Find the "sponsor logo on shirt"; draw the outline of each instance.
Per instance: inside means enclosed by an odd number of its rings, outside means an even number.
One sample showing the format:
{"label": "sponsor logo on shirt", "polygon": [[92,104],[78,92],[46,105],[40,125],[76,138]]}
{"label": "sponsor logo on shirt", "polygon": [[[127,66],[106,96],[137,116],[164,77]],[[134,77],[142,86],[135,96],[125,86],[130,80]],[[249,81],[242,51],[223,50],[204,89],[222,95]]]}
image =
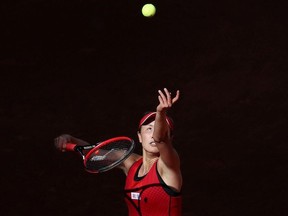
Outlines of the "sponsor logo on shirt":
{"label": "sponsor logo on shirt", "polygon": [[131,199],[134,200],[140,200],[140,193],[136,192],[131,192]]}

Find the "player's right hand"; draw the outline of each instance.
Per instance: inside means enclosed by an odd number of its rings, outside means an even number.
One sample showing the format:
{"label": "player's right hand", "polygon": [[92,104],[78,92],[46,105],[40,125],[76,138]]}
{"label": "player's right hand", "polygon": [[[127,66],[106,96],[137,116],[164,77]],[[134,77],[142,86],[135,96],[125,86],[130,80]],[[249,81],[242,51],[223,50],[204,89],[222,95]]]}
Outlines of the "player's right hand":
{"label": "player's right hand", "polygon": [[71,138],[71,136],[67,134],[62,134],[64,135],[61,135],[55,138],[54,140],[54,144],[57,150],[64,152],[66,151],[66,144],[70,142]]}

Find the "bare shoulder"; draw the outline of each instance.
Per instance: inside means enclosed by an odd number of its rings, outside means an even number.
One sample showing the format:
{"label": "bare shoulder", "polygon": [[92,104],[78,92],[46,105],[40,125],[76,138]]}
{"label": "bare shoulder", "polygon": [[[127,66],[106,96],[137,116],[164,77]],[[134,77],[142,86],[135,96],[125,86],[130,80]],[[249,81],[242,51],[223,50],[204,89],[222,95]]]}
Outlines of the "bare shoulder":
{"label": "bare shoulder", "polygon": [[128,172],[131,166],[138,160],[142,157],[141,155],[134,153],[133,153],[118,167],[123,170],[123,172],[127,175]]}
{"label": "bare shoulder", "polygon": [[133,163],[131,165],[135,162],[141,158],[142,158],[142,156],[138,154],[134,153],[133,153],[124,161],[126,162],[127,160],[127,163]]}

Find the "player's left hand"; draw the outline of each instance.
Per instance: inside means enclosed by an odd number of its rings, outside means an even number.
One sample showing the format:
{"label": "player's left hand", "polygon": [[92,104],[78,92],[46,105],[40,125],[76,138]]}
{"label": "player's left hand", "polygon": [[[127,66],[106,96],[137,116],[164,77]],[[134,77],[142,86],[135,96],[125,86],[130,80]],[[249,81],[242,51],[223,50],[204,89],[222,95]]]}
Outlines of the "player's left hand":
{"label": "player's left hand", "polygon": [[167,88],[164,88],[164,92],[160,90],[158,90],[159,96],[158,94],[159,105],[157,107],[157,111],[162,112],[162,111],[166,111],[167,109],[171,108],[174,103],[179,100],[180,95],[180,91],[178,89],[176,92],[176,96],[174,97],[171,96],[171,92],[169,92]]}

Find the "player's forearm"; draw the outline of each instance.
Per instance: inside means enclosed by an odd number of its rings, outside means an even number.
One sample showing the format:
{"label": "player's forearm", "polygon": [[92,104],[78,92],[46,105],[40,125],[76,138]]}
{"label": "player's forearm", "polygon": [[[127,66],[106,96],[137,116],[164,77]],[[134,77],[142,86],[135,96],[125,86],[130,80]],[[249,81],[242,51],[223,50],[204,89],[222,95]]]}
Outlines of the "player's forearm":
{"label": "player's forearm", "polygon": [[166,140],[167,138],[168,125],[166,119],[166,114],[165,112],[161,112],[157,111],[155,119],[154,129],[153,136],[152,136],[155,142],[161,142]]}
{"label": "player's forearm", "polygon": [[90,145],[91,144],[81,139],[73,137],[72,135],[71,137],[71,142],[76,144],[82,146]]}
{"label": "player's forearm", "polygon": [[81,139],[74,137],[69,134],[63,134],[60,136],[58,137],[63,140],[63,142],[67,143],[71,143],[83,146],[88,145],[89,145],[89,143]]}

